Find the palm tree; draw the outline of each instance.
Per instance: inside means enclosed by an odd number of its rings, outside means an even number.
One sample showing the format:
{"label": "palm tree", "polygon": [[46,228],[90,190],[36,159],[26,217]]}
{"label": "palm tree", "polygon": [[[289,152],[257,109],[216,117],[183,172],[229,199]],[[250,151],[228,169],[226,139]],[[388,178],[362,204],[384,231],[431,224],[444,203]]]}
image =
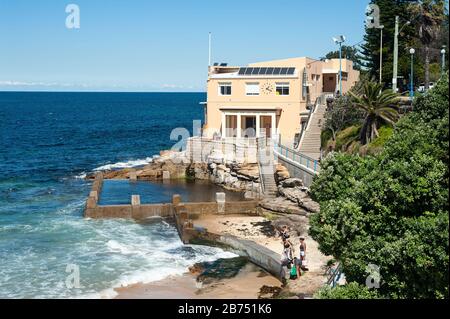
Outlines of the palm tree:
{"label": "palm tree", "polygon": [[438,37],[440,28],[445,18],[445,0],[421,0],[416,3],[410,5],[410,10],[413,16],[417,17],[417,26],[419,38],[424,47],[425,57],[425,88],[428,89],[430,81],[430,44]]}
{"label": "palm tree", "polygon": [[398,109],[399,95],[391,90],[386,90],[382,91],[383,84],[372,82],[366,82],[364,85],[360,94],[349,91],[349,93],[353,99],[352,103],[353,107],[363,110],[365,113],[365,118],[359,136],[361,144],[364,145],[370,142],[379,136],[378,131],[379,126],[383,121],[389,124],[393,124],[398,120],[399,116]]}

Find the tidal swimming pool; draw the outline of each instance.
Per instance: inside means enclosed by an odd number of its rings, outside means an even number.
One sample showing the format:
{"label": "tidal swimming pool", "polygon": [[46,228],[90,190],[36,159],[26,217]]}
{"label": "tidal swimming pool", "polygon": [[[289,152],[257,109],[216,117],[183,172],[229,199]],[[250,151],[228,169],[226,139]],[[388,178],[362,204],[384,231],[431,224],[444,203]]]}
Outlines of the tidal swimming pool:
{"label": "tidal swimming pool", "polygon": [[140,181],[118,180],[104,180],[99,200],[99,205],[120,205],[131,204],[131,195],[140,195],[141,204],[167,203],[171,202],[173,194],[180,194],[183,202],[208,202],[215,201],[216,192],[222,192],[226,193],[226,201],[235,201],[244,200],[243,193],[228,191],[218,186],[207,181],[185,181],[185,180],[161,182]]}

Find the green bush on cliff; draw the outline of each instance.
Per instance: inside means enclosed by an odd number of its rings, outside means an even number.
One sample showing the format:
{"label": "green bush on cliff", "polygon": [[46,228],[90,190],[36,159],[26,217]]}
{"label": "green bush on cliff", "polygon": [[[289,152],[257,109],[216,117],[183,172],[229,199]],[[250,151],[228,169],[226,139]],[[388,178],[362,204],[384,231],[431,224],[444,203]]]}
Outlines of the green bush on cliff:
{"label": "green bush on cliff", "polygon": [[321,204],[320,213],[312,216],[310,234],[318,241],[321,251],[340,260],[347,280],[363,285],[368,274],[366,270],[369,264],[380,266],[381,281],[380,296],[394,298],[448,298],[449,267],[449,215],[448,160],[449,138],[448,75],[431,92],[415,101],[414,111],[399,121],[390,137],[385,140],[384,149],[378,155],[365,157],[340,153],[332,153],[323,161],[321,172],[314,180],[311,190],[313,198]]}
{"label": "green bush on cliff", "polygon": [[347,128],[341,131],[337,134],[336,139],[335,150],[344,151],[345,151],[348,146],[353,142],[358,140],[359,134],[361,127],[362,126],[358,126],[354,125],[354,126],[347,127]]}
{"label": "green bush on cliff", "polygon": [[355,282],[352,282],[342,286],[338,286],[334,288],[326,287],[318,291],[314,296],[314,298],[319,299],[375,299],[379,298],[376,290],[370,289],[366,287]]}

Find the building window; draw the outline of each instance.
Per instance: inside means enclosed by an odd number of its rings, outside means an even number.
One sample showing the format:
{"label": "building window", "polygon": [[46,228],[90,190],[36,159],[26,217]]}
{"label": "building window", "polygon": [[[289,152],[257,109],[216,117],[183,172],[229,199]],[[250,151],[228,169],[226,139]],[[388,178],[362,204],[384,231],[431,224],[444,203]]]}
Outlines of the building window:
{"label": "building window", "polygon": [[346,72],[342,72],[342,79],[343,81],[347,81],[348,79],[348,73]]}
{"label": "building window", "polygon": [[276,83],[276,95],[289,95],[289,83]]}
{"label": "building window", "polygon": [[255,82],[256,83],[246,83],[246,95],[250,95],[253,96],[258,95],[260,94],[259,83]]}
{"label": "building window", "polygon": [[232,92],[231,83],[219,83],[219,95],[231,95]]}
{"label": "building window", "polygon": [[320,81],[320,75],[316,75],[316,80],[319,81]]}

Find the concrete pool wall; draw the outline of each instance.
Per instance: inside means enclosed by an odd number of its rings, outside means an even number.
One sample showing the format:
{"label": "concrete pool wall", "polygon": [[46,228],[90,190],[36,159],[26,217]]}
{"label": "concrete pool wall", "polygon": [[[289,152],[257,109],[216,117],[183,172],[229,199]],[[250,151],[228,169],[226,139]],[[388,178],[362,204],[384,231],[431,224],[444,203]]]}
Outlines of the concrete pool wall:
{"label": "concrete pool wall", "polygon": [[[119,205],[99,205],[99,198],[103,184],[103,174],[100,172],[96,174],[91,191],[87,200],[84,216],[90,218],[126,218],[143,219],[156,216],[161,217],[173,217],[175,213],[174,208],[174,203],[169,203],[141,204],[139,195],[131,195],[131,204]],[[238,201],[219,201],[210,202],[183,202],[183,206],[186,212],[194,216],[200,214],[256,214],[258,202],[254,200]],[[180,195],[175,195],[177,203],[182,203]]]}
{"label": "concrete pool wall", "polygon": [[196,218],[203,214],[208,214],[223,215],[227,214],[242,215],[258,215],[258,201],[241,201],[229,202],[225,201],[225,194],[223,193],[218,196],[216,202],[182,202],[181,196],[176,194],[172,196],[172,203],[148,204],[141,204],[139,195],[132,195],[131,201],[131,205],[98,205],[98,200],[103,182],[103,177],[102,173],[98,173],[95,178],[92,188],[86,203],[85,217],[92,218],[124,218],[143,219],[152,217],[173,218],[180,238],[185,244],[194,243],[198,241],[209,242],[213,244],[219,244],[227,246],[239,252],[240,255],[248,258],[253,263],[266,270],[281,281],[285,274],[281,262],[280,255],[253,241],[224,234],[216,234],[209,232],[205,229],[197,227],[194,224]]}

